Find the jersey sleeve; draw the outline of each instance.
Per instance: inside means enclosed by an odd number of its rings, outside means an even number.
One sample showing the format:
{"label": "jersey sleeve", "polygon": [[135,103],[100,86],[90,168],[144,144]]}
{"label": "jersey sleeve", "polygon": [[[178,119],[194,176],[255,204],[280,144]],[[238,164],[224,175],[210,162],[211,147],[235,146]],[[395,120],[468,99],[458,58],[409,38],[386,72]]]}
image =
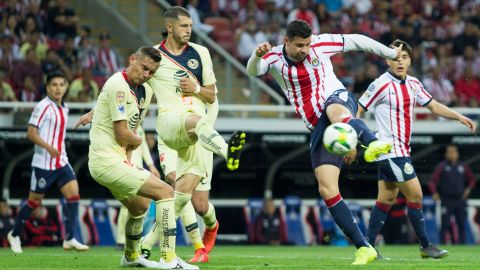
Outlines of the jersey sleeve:
{"label": "jersey sleeve", "polygon": [[210,54],[208,50],[209,49],[204,48],[201,52],[201,57],[203,70],[202,74],[203,80],[203,86],[214,84],[216,82],[216,78],[214,73],[213,66]]}
{"label": "jersey sleeve", "polygon": [[373,106],[378,102],[383,99],[385,95],[389,91],[385,91],[385,90],[389,84],[390,83],[382,84],[379,80],[375,80],[375,81],[371,83],[367,89],[363,94],[358,101],[359,104],[366,110],[370,109]]}
{"label": "jersey sleeve", "polygon": [[127,88],[116,82],[115,87],[110,88],[106,96],[109,107],[109,109],[113,122],[123,120],[127,120],[127,114],[126,110],[127,102],[127,96],[129,93]]}
{"label": "jersey sleeve", "polygon": [[50,107],[50,104],[44,105],[44,103],[40,103],[35,106],[35,107],[30,117],[28,124],[36,127],[39,128],[48,117],[48,111]]}
{"label": "jersey sleeve", "polygon": [[343,35],[339,34],[322,34],[320,35],[313,35],[312,37],[311,48],[313,48],[314,49],[316,53],[321,53],[330,56],[344,51],[344,39]]}
{"label": "jersey sleeve", "polygon": [[429,104],[433,98],[432,97],[430,93],[428,93],[421,82],[416,80],[414,81],[413,81],[416,86],[418,92],[416,100],[418,104],[422,105],[420,106],[425,106]]}
{"label": "jersey sleeve", "polygon": [[252,55],[248,61],[247,66],[247,71],[250,75],[255,76],[259,76],[269,72],[270,68],[272,64],[279,60],[279,53],[277,53],[271,50],[263,56],[261,57],[257,57],[254,51]]}

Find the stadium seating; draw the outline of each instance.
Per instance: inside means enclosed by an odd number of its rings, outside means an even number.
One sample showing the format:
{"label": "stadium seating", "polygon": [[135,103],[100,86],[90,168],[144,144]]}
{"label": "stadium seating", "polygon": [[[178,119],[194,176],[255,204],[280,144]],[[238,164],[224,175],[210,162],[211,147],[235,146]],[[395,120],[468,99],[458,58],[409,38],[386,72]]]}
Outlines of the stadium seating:
{"label": "stadium seating", "polygon": [[297,196],[287,196],[284,200],[284,205],[285,206],[281,207],[286,224],[287,230],[288,242],[293,243],[297,245],[305,245],[311,243],[311,238],[310,231],[307,227],[306,216],[306,207],[303,206],[301,198]]}
{"label": "stadium seating", "polygon": [[90,208],[98,237],[98,245],[103,246],[111,246],[115,245],[115,241],[114,232],[112,226],[113,223],[111,222],[109,210],[111,210],[107,204],[106,200],[102,199],[93,199],[91,202],[91,208]]}
{"label": "stadium seating", "polygon": [[243,210],[246,222],[248,242],[250,243],[254,243],[255,239],[254,238],[254,226],[256,217],[260,214],[263,208],[263,199],[261,198],[250,198],[247,203],[247,205],[243,207]]}

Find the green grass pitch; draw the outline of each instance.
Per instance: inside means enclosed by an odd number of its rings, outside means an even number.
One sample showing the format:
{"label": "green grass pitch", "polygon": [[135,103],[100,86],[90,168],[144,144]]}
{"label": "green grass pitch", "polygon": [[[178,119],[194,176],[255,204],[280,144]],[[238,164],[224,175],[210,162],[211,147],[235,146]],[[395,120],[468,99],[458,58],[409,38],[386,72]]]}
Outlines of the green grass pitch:
{"label": "green grass pitch", "polygon": [[[426,259],[421,259],[419,255],[418,246],[390,246],[380,247],[380,250],[385,257],[390,257],[391,260],[376,261],[366,266],[351,266],[355,251],[354,247],[326,247],[322,246],[304,247],[238,246],[216,246],[210,255],[210,263],[200,265],[200,269],[344,269],[348,268],[363,269],[387,269],[391,270],[410,269],[480,269],[480,246],[449,246],[445,247],[450,251],[450,256],[440,260]],[[24,248],[24,253],[16,256],[7,248],[0,249],[0,269],[116,269],[120,269],[119,262],[123,251],[117,251],[112,247],[95,247],[86,252],[65,251],[60,247]],[[189,259],[193,255],[192,247],[179,247],[177,251],[178,255],[185,259]],[[154,249],[152,255],[153,259],[158,260],[159,256],[158,249]]]}

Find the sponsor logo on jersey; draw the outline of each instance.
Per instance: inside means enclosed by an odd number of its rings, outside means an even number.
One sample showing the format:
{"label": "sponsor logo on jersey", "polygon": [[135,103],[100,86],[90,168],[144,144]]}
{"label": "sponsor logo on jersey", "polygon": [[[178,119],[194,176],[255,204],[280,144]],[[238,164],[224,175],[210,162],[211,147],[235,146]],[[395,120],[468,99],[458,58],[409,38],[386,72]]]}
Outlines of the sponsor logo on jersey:
{"label": "sponsor logo on jersey", "polygon": [[197,69],[199,67],[199,63],[198,60],[194,59],[190,59],[187,64],[189,68],[193,69]]}
{"label": "sponsor logo on jersey", "polygon": [[412,174],[413,172],[413,166],[411,164],[407,163],[405,163],[404,168],[404,172],[407,174]]}
{"label": "sponsor logo on jersey", "polygon": [[189,76],[187,72],[183,70],[179,70],[175,72],[173,78],[176,81],[180,81],[181,78],[188,78]]}

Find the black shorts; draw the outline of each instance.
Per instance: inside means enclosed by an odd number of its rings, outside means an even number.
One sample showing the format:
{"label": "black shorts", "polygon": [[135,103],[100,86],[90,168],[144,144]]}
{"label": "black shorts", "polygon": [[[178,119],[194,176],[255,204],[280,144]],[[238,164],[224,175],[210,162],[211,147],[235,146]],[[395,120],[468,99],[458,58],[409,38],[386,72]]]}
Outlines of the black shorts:
{"label": "black shorts", "polygon": [[62,187],[69,182],[76,179],[74,172],[70,164],[68,164],[60,169],[52,170],[46,170],[34,167],[33,168],[31,178],[31,183],[30,190],[33,192],[43,194],[46,192],[50,185],[56,182],[58,188]]}
{"label": "black shorts", "polygon": [[327,116],[326,111],[327,107],[332,104],[340,104],[346,107],[351,112],[353,117],[355,117],[358,110],[358,106],[355,98],[352,93],[344,89],[338,90],[328,97],[324,105],[324,109],[322,114],[314,129],[311,134],[310,143],[310,148],[311,162],[313,169],[317,168],[318,166],[328,164],[336,166],[340,169],[343,165],[343,157],[329,153],[323,145],[323,135],[325,130],[331,123]]}

